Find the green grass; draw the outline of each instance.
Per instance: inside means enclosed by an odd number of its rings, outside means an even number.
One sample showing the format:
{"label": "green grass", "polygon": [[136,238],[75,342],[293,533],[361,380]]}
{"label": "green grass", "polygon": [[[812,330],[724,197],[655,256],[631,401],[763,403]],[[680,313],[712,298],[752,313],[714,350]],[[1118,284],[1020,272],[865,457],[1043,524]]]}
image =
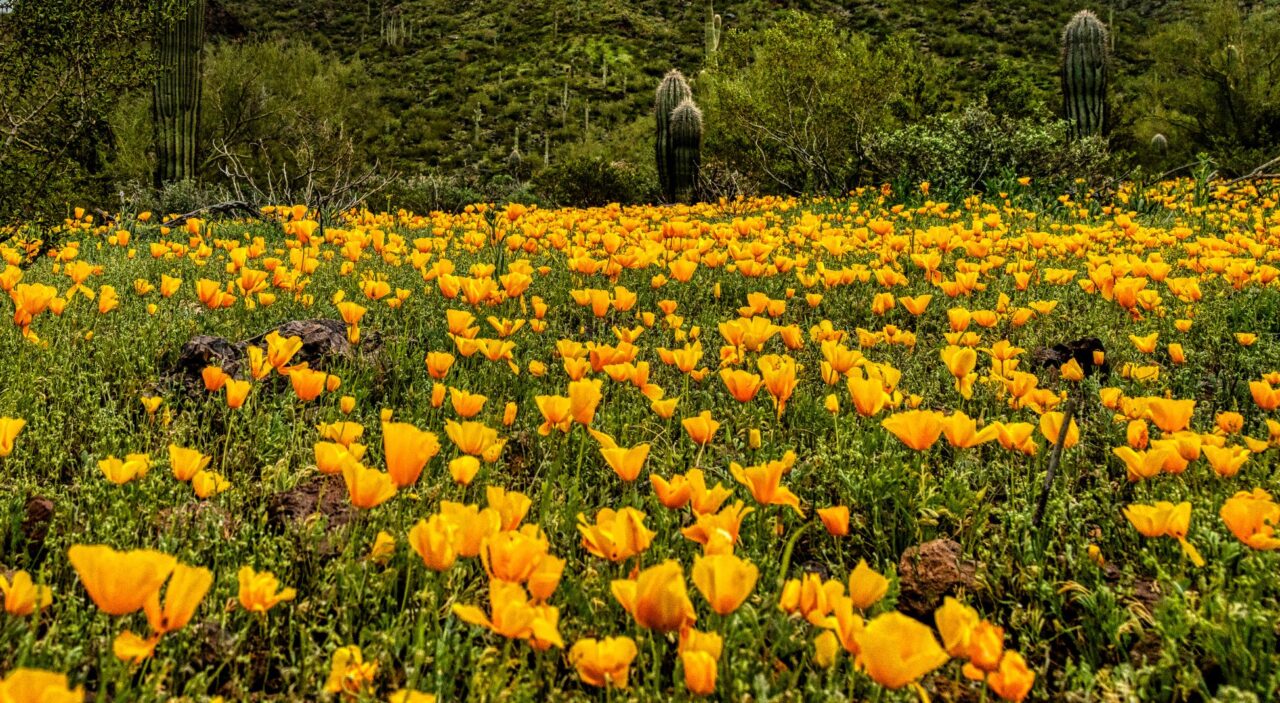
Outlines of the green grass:
{"label": "green grass", "polygon": [[[914,693],[883,691],[844,654],[826,671],[812,660],[817,628],[777,609],[782,580],[816,569],[842,581],[860,558],[891,579],[888,595],[869,615],[894,610],[902,586],[897,570],[903,550],[936,538],[953,538],[976,568],[973,582],[955,594],[997,625],[1038,676],[1030,699],[1229,700],[1227,686],[1271,700],[1280,688],[1276,554],[1252,551],[1233,537],[1216,512],[1237,490],[1279,490],[1274,449],[1252,456],[1235,479],[1218,478],[1201,458],[1183,473],[1131,484],[1110,448],[1125,445],[1125,426],[1098,403],[1098,387],[1115,384],[1128,394],[1198,399],[1193,429],[1211,434],[1217,411],[1241,412],[1248,437],[1267,438],[1266,413],[1254,406],[1246,384],[1280,368],[1275,283],[1235,290],[1219,276],[1202,279],[1203,300],[1191,307],[1153,281],[1164,302],[1138,319],[1099,295],[1038,281],[1024,292],[996,265],[973,297],[949,299],[910,262],[914,228],[971,228],[973,220],[1001,213],[999,255],[1014,263],[1029,231],[1053,235],[1037,268],[1074,268],[1084,281],[1089,260],[1056,252],[1066,235],[1145,258],[1160,250],[1176,276],[1192,276],[1186,244],[1199,237],[1252,238],[1261,246],[1258,267],[1277,258],[1275,195],[1236,194],[1197,203],[1187,183],[1159,187],[1170,203],[1133,216],[1151,233],[1189,225],[1196,233],[1176,247],[1116,235],[1115,210],[1062,205],[1052,194],[1025,189],[1008,201],[954,203],[946,216],[889,212],[902,199],[868,191],[848,200],[752,202],[699,207],[532,211],[520,223],[590,241],[592,258],[605,259],[598,236],[636,218],[641,233],[681,219],[728,237],[732,222],[761,217],[781,254],[809,256],[808,272],[888,261],[909,278],[893,295],[935,295],[924,316],[912,317],[899,304],[882,318],[869,310],[877,282],[806,289],[795,274],[756,278],[703,265],[689,283],[650,287],[659,267],[620,271],[616,281],[571,272],[566,252],[507,253],[548,269],[521,299],[474,311],[483,337],[492,335],[483,317],[528,318],[531,294],[550,305],[544,333],[526,326],[514,336],[518,376],[500,362],[460,357],[444,383],[490,397],[479,418],[508,441],[502,456],[466,487],[452,483],[445,465],[457,453],[443,431],[454,410],[432,408],[425,353],[453,350],[444,311],[467,303],[448,300],[401,256],[390,264],[369,248],[345,276],[339,246],[325,243],[302,299],[282,291],[273,306],[209,311],[195,299],[196,279],[231,280],[224,247],[203,261],[148,256],[150,242],[188,240],[125,218],[134,240],[127,248],[105,243],[112,228],[82,227],[47,235],[80,244],[79,259],[103,266],[87,286],[114,285],[122,304],[108,315],[79,295],[57,317],[45,312],[31,326],[41,343],[25,340],[13,324],[0,329],[0,415],[27,419],[13,454],[0,460],[0,570],[25,569],[55,589],[51,607],[34,617],[0,617],[0,670],[35,666],[66,673],[100,700],[318,699],[335,649],[353,643],[380,665],[370,701],[404,686],[446,699],[605,699],[606,695],[579,682],[564,653],[579,638],[627,635],[638,642],[630,691],[612,697],[651,700],[685,697],[675,639],[640,629],[610,595],[610,580],[626,577],[636,562],[612,564],[587,554],[575,528],[577,515],[607,507],[638,506],[657,535],[641,563],[678,559],[687,572],[701,548],[678,533],[692,517],[660,506],[644,474],[671,475],[698,466],[757,510],[745,520],[738,552],[761,570],[754,593],[732,616],[716,616],[690,582],[699,628],[723,634],[718,700],[910,700]],[[938,356],[950,306],[995,310],[1003,294],[1018,308],[1036,300],[1059,300],[1055,311],[1022,327],[977,328],[985,348],[1002,338],[1031,351],[1088,335],[1103,340],[1114,375],[1081,383],[1081,443],[1065,452],[1043,525],[1030,523],[1050,446],[1037,432],[1035,457],[1005,450],[997,443],[957,451],[942,441],[923,454],[905,448],[874,418],[858,417],[843,383],[829,388],[821,379],[822,355],[808,330],[824,320],[851,335],[893,324],[918,335],[914,347],[877,345],[862,352],[902,371],[902,393],[921,395],[923,408],[961,410],[982,421],[1037,422],[1031,409],[1013,410],[985,380],[964,401]],[[483,504],[486,485],[526,492],[534,502],[526,522],[539,524],[567,569],[553,598],[566,650],[541,652],[465,624],[449,611],[455,603],[488,606],[486,574],[478,559],[460,559],[448,572],[429,572],[404,541],[407,530],[446,500]],[[342,388],[303,405],[280,377],[256,384],[244,409],[229,411],[220,395],[186,391],[170,373],[184,342],[199,333],[244,340],[293,319],[339,318],[331,299],[337,290],[368,307],[360,332],[381,334],[381,346],[331,363]],[[380,412],[439,434],[443,449],[416,486],[373,510],[285,525],[271,516],[275,497],[314,480],[315,425],[338,420],[339,395],[354,395],[371,467],[382,467]],[[65,556],[71,544],[161,549],[215,574],[215,582],[190,625],[163,638],[153,658],[133,668],[112,657],[111,640],[125,628],[145,632],[141,615],[113,618],[98,612]],[[636,343],[655,383],[682,399],[672,420],[659,419],[636,388],[607,380],[593,428],[613,435],[622,446],[653,445],[639,482],[628,487],[611,472],[583,427],[541,438],[535,396],[565,394],[568,381],[554,348],[560,338],[615,344],[612,327],[633,327],[643,311],[658,318]],[[735,403],[719,378],[720,323],[736,318],[750,291],[784,299],[796,288],[777,324],[799,326],[806,346],[789,353],[775,336],[764,352],[793,355],[801,366],[798,389],[780,419],[763,391],[751,404]],[[482,215],[465,214],[431,220],[383,218],[347,229],[431,239],[460,275],[495,258],[490,248],[464,246],[466,234],[491,231]],[[1144,539],[1124,520],[1124,505],[1159,500],[1193,503],[1190,538],[1209,563],[1197,570],[1169,538]],[[758,506],[728,468],[778,459],[789,449],[800,458],[782,482],[801,497],[804,518],[781,506]],[[171,476],[165,458],[169,442],[202,450],[232,489],[204,502]],[[655,349],[683,344],[657,307],[662,299],[677,300],[685,337],[699,327],[708,375],[699,384],[660,362]],[[245,565],[273,572],[299,596],[256,618],[236,606],[236,571]],[[814,222],[854,241],[864,213],[894,222],[895,232],[837,260],[806,237]],[[289,258],[280,223],[216,222],[204,240],[264,241],[264,257]],[[571,301],[570,289],[616,285],[638,293],[635,310],[598,319]],[[104,480],[97,460],[147,451],[154,463],[147,477],[118,487]],[[976,700],[982,686],[964,681],[954,661],[923,679],[936,700]],[[55,506],[46,541],[32,544],[21,529],[27,498],[39,495]],[[399,310],[363,298],[358,278],[368,272],[412,293]],[[851,507],[851,535],[837,540],[817,525],[813,509],[837,503]],[[706,409],[724,424],[711,445],[700,451],[679,424]],[[65,295],[70,282],[47,256],[26,265],[22,281],[50,283]],[[162,273],[184,279],[174,298],[134,294],[135,278],[158,284]],[[1160,379],[1146,384],[1119,377],[1125,362],[1160,364]],[[379,530],[397,538],[396,553],[383,565],[367,558]],[[1128,336],[1160,332],[1156,355],[1141,355]],[[1171,364],[1163,348],[1176,340],[1188,352],[1185,366]],[[962,246],[945,255],[941,270],[952,278],[965,252]],[[141,396],[164,397],[158,416],[148,417]],[[837,394],[842,410],[833,418],[822,406],[827,393]],[[499,422],[506,402],[520,406],[512,427]],[[1041,387],[1066,389],[1053,373],[1039,372]],[[1258,344],[1242,348],[1231,335],[1258,332]],[[1177,332],[1173,321],[1194,312],[1191,332]],[[1090,544],[1101,548],[1105,570],[1085,555]],[[527,372],[535,359],[550,369],[541,379]],[[824,294],[816,309],[803,302],[808,291]],[[747,444],[752,429],[762,432],[759,450]],[[904,213],[926,206],[913,194]],[[793,542],[787,572],[781,554]]]}

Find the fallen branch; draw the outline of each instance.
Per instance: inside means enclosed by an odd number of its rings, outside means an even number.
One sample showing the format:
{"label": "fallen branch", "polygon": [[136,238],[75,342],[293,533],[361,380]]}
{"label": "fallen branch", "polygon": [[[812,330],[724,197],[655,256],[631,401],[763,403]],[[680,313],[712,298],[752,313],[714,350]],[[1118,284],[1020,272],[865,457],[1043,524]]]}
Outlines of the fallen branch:
{"label": "fallen branch", "polygon": [[1280,155],[1260,165],[1248,174],[1236,178],[1227,182],[1226,186],[1231,186],[1244,181],[1271,178],[1275,178],[1277,174],[1271,174],[1265,173],[1271,168],[1280,162]]}
{"label": "fallen branch", "polygon": [[1154,180],[1158,182],[1165,180],[1182,171],[1196,166],[1199,162],[1197,161],[1192,161],[1168,170],[1158,175]]}
{"label": "fallen branch", "polygon": [[1047,467],[1043,485],[1033,517],[1032,526],[1039,526],[1044,514],[1052,487],[1056,471],[1060,463],[1071,424],[1076,413],[1078,402],[1078,397],[1077,393],[1070,393],[1063,413],[1064,417],[1056,437]]}
{"label": "fallen branch", "polygon": [[160,226],[173,227],[182,225],[191,219],[205,214],[220,215],[227,215],[235,213],[241,213],[253,217],[260,215],[258,210],[245,201],[229,201],[208,206],[186,213],[162,222]]}
{"label": "fallen branch", "polygon": [[[1280,179],[1280,173],[1265,173],[1261,174],[1250,175],[1246,178],[1250,181],[1256,181]],[[1238,182],[1239,178],[1228,183],[1230,185]]]}

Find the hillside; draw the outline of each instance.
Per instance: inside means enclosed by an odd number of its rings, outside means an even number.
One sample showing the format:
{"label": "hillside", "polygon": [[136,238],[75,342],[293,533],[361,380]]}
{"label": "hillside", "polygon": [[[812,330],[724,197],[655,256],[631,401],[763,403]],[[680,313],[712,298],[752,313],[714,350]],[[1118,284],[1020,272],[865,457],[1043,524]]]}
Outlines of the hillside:
{"label": "hillside", "polygon": [[[360,59],[394,117],[384,134],[380,150],[384,162],[408,174],[432,169],[494,171],[517,145],[523,154],[537,157],[585,137],[597,138],[649,114],[652,88],[662,73],[674,66],[694,75],[704,67],[705,2],[642,0],[427,0],[344,2],[340,0],[225,0],[225,10],[249,38],[285,37],[303,39],[346,59]],[[1153,27],[1176,17],[1189,2],[1126,1],[1083,3],[1078,0],[952,2],[896,0],[850,2],[747,0],[716,3],[724,24],[723,42],[734,42],[788,8],[831,17],[840,27],[880,37],[899,33],[955,66],[953,89],[959,96],[981,84],[1003,58],[1045,91],[1046,103],[1055,103],[1057,36],[1062,23],[1085,5],[1113,24],[1120,80],[1140,63],[1137,42]]]}

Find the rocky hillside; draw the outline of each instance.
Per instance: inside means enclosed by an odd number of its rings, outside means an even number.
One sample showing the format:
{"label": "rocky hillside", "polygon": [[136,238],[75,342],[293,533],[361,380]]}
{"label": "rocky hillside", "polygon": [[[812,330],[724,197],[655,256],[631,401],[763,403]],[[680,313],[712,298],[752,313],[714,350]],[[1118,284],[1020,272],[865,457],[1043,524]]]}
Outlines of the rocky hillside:
{"label": "rocky hillside", "polygon": [[[294,37],[305,40],[345,58],[361,60],[395,118],[383,137],[384,160],[405,170],[474,168],[482,170],[504,161],[514,148],[533,158],[588,136],[595,139],[647,115],[652,88],[662,73],[675,66],[692,75],[705,68],[706,0],[223,0],[228,34],[240,38]],[[1136,0],[1084,3],[1079,0],[987,0],[960,3],[949,0],[857,0],[851,3],[822,0],[719,0],[713,9],[723,17],[723,42],[746,41],[745,33],[769,23],[780,12],[793,9],[829,16],[841,27],[879,37],[904,33],[920,48],[953,63],[956,94],[977,90],[1003,60],[1049,92],[1056,84],[1055,62],[1059,28],[1075,11],[1087,6],[1112,25],[1121,75],[1141,66],[1137,42],[1152,26],[1176,17],[1189,3]]]}

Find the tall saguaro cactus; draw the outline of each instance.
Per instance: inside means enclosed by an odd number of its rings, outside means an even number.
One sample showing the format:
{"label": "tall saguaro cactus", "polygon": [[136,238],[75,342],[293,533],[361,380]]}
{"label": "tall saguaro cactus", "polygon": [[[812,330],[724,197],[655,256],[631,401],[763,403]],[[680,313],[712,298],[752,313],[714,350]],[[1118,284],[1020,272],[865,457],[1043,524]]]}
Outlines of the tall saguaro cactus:
{"label": "tall saguaro cactus", "polygon": [[700,172],[703,124],[701,111],[691,99],[684,99],[671,114],[672,168],[672,188],[675,199],[690,200],[696,195]]}
{"label": "tall saguaro cactus", "polygon": [[155,174],[156,185],[193,178],[196,170],[198,129],[201,95],[206,0],[189,0],[176,16],[158,28],[155,44],[157,68],[152,100],[155,149],[157,160]]}
{"label": "tall saguaro cactus", "polygon": [[674,186],[674,161],[671,124],[673,113],[681,103],[692,98],[692,91],[681,72],[673,69],[666,74],[656,91],[655,108],[656,131],[655,136],[655,157],[660,184],[665,198],[669,201],[675,200],[676,196]]}
{"label": "tall saguaro cactus", "polygon": [[1102,135],[1107,117],[1107,96],[1110,58],[1107,27],[1091,12],[1083,9],[1075,15],[1065,27],[1062,34],[1061,77],[1064,106],[1064,117],[1069,123],[1073,138]]}
{"label": "tall saguaro cactus", "polygon": [[706,13],[704,24],[704,35],[705,65],[709,68],[714,68],[721,39],[722,17],[714,11],[714,0],[707,0]]}

